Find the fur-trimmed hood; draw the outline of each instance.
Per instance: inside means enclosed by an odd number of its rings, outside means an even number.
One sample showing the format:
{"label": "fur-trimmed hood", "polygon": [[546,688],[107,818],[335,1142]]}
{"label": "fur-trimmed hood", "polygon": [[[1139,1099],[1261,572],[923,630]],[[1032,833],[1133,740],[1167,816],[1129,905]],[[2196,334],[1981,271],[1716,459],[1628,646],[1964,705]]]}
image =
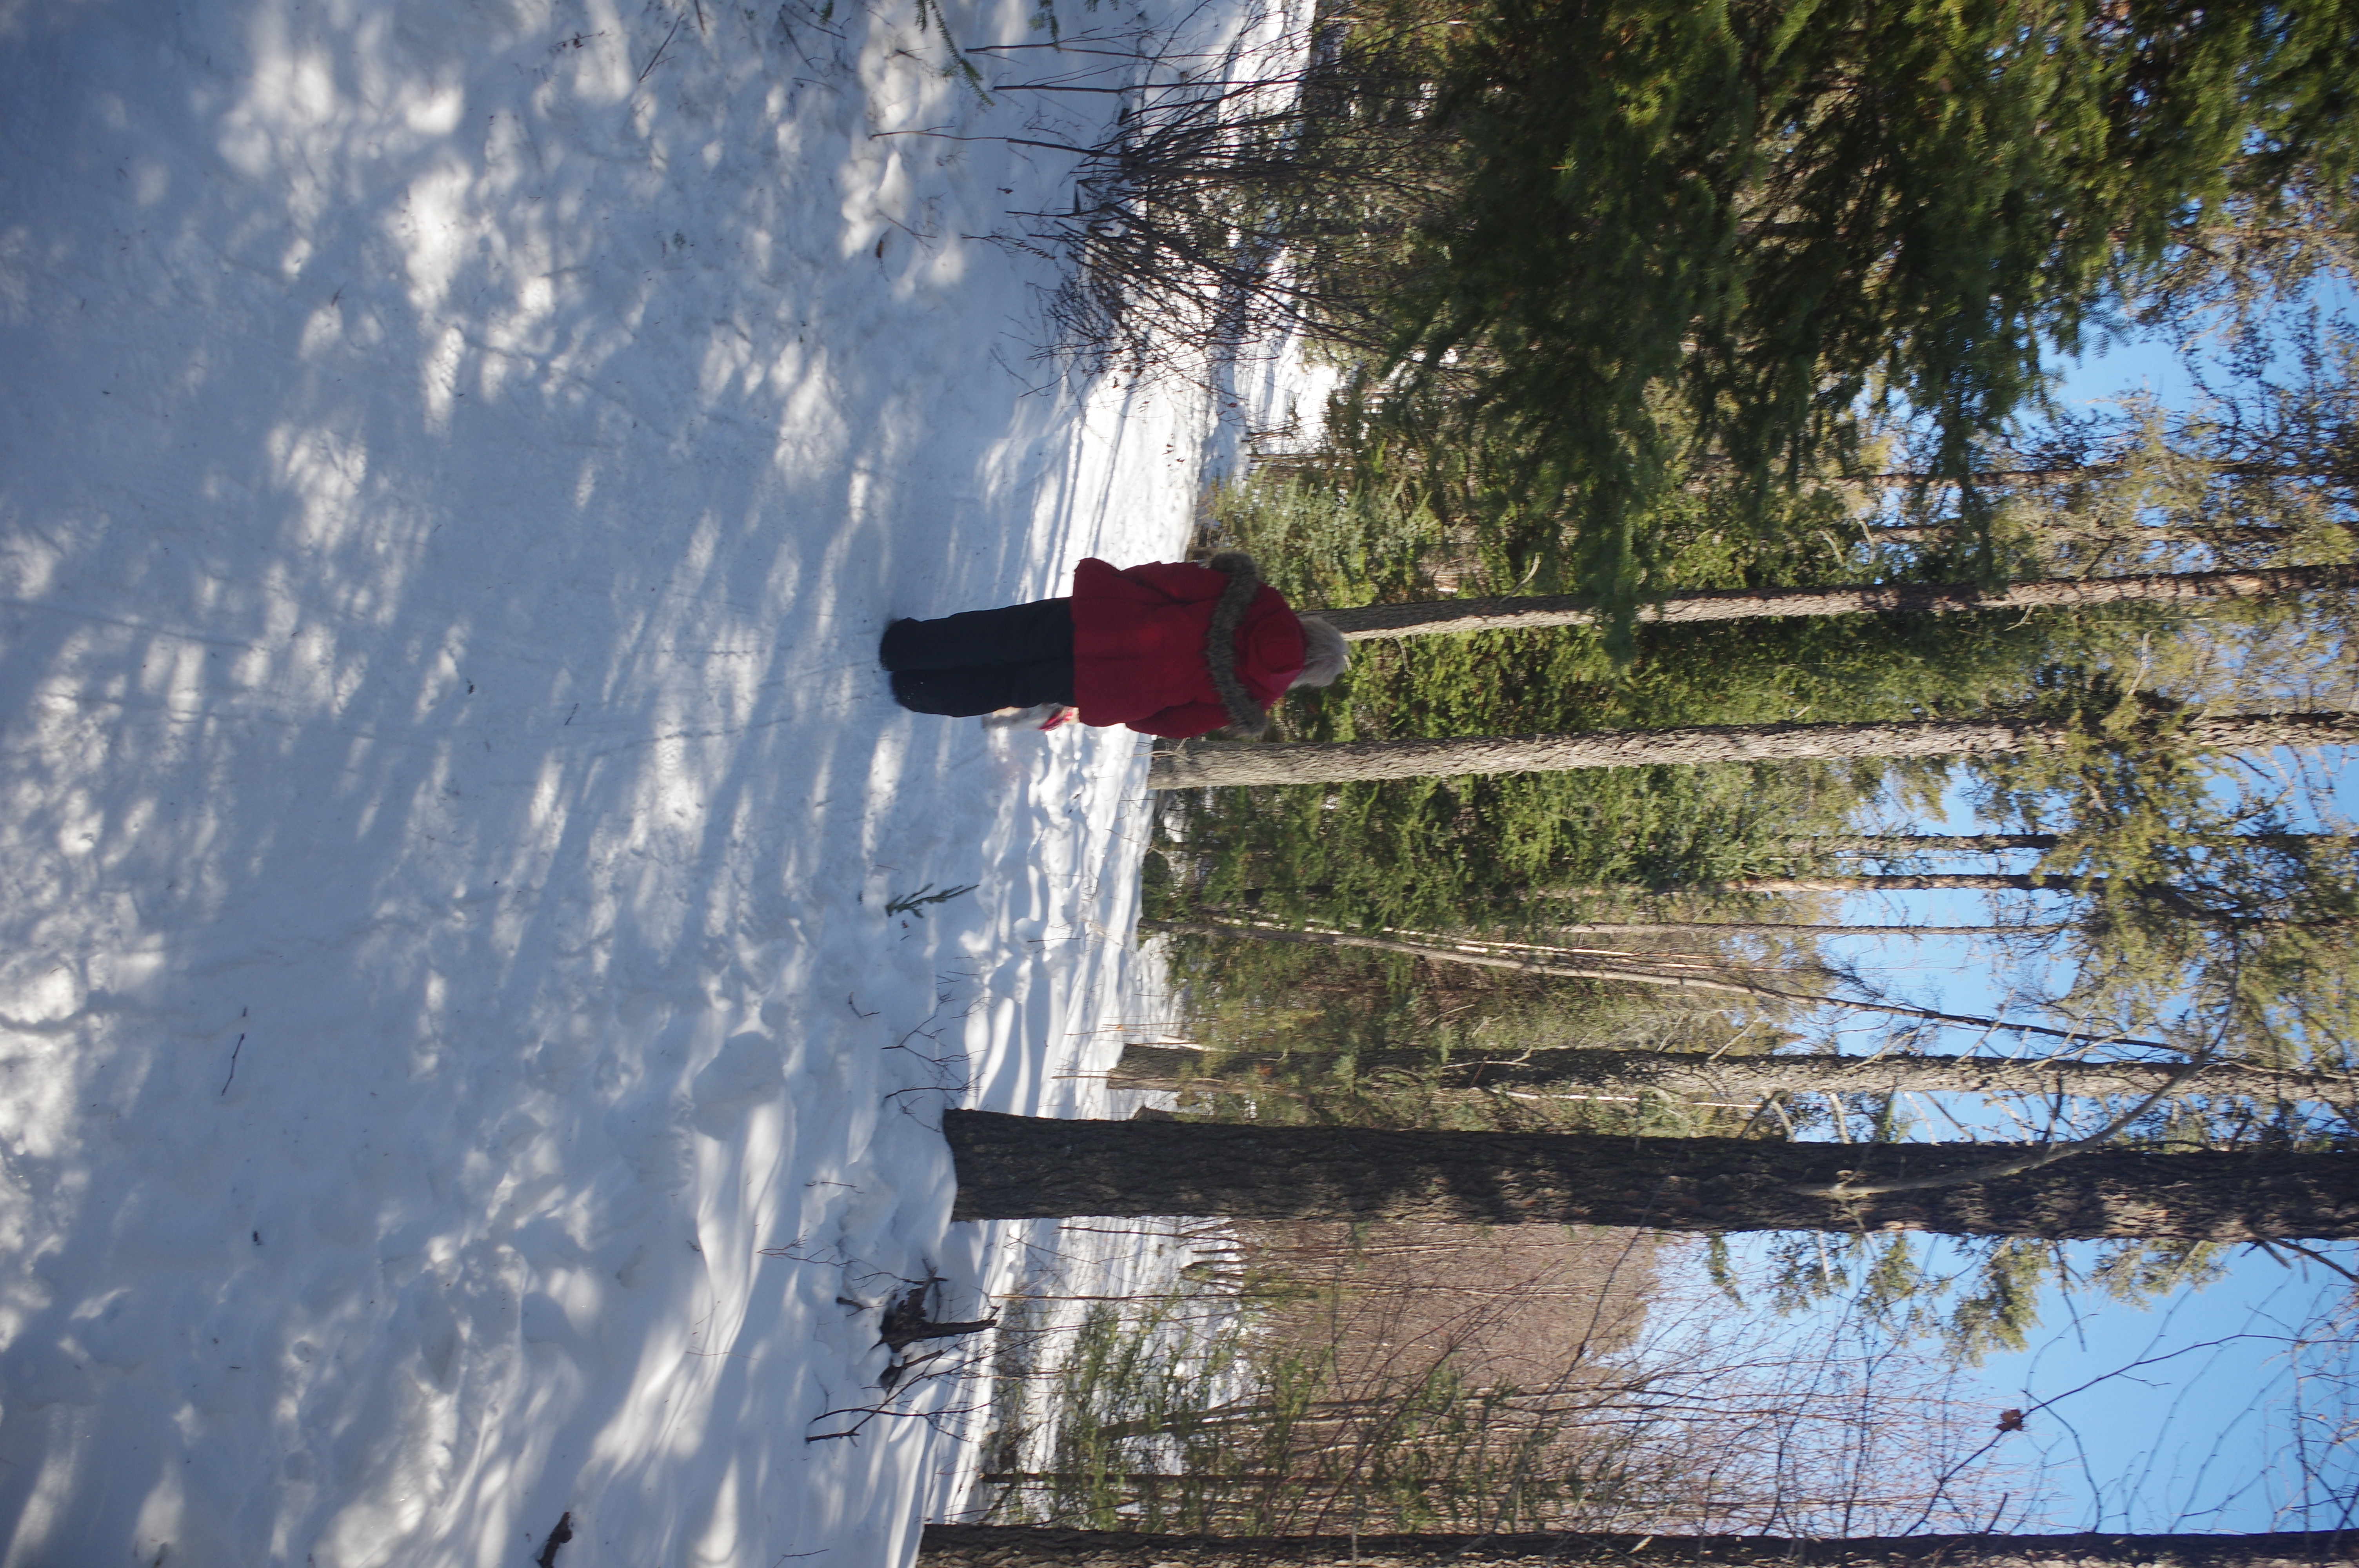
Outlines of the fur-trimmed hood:
{"label": "fur-trimmed hood", "polygon": [[1262,584],[1256,565],[1250,555],[1242,551],[1223,551],[1212,556],[1203,565],[1230,579],[1215,606],[1206,635],[1204,654],[1212,682],[1229,719],[1229,730],[1244,737],[1256,737],[1267,730],[1269,713],[1239,679],[1235,666],[1235,637]]}

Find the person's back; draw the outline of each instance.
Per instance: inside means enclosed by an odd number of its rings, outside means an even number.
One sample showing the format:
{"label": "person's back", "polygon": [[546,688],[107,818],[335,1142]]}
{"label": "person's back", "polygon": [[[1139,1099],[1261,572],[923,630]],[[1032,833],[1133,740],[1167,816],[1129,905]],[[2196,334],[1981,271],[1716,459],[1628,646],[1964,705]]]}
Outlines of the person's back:
{"label": "person's back", "polygon": [[1077,565],[1071,597],[925,621],[896,621],[879,645],[897,700],[914,710],[955,717],[1047,705],[1073,705],[1084,724],[1124,724],[1146,733],[1174,737],[1199,735],[1225,725],[1253,734],[1265,727],[1266,711],[1295,684],[1329,685],[1343,669],[1348,653],[1339,633],[1291,610],[1279,593],[1261,583],[1251,557],[1231,551],[1202,565],[1157,562],[1123,569],[1093,557]]}
{"label": "person's back", "polygon": [[1072,613],[1075,630],[1075,700],[1084,724],[1127,724],[1145,732],[1173,737],[1201,734],[1224,725],[1255,730],[1304,668],[1302,624],[1277,591],[1260,583],[1248,557],[1232,553],[1206,566],[1159,562],[1119,571],[1102,560],[1086,559],[1076,568]]}

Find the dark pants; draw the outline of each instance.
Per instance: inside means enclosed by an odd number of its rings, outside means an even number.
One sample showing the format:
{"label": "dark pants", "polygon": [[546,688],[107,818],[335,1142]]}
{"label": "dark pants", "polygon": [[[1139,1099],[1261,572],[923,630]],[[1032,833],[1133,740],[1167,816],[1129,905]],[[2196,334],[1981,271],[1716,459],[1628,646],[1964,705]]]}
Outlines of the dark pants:
{"label": "dark pants", "polygon": [[940,716],[969,717],[1001,709],[1073,701],[1072,630],[1070,599],[1051,600],[929,620],[898,620],[887,627],[880,644],[880,660],[892,676],[893,696],[907,709]]}

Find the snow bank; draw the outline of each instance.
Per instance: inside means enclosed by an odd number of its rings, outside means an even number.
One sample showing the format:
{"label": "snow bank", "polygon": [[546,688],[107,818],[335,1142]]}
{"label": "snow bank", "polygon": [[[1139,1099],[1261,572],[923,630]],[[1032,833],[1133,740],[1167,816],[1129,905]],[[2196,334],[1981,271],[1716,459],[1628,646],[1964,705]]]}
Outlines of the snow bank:
{"label": "snow bank", "polygon": [[[876,1398],[884,1294],[938,1268],[963,1313],[996,1242],[948,1220],[951,1177],[933,1114],[953,1095],[993,1109],[1071,1110],[1090,1092],[1085,1046],[1116,1047],[1146,804],[1141,740],[1125,732],[1007,733],[901,714],[871,662],[885,621],[1055,593],[1079,555],[1167,558],[1182,546],[1203,455],[1223,440],[1202,398],[1112,379],[1076,389],[1029,359],[1046,265],[974,239],[1063,196],[1063,154],[895,131],[1063,139],[1109,102],[985,104],[952,77],[918,8],[554,0],[195,0],[169,8],[0,0],[0,1563],[488,1564],[527,1561],[570,1511],[562,1563],[895,1563],[913,1554],[929,1427],[900,1415],[814,1444]],[[1035,41],[1027,4],[946,5],[961,43]],[[1065,24],[1125,36],[1173,18],[1110,6]],[[970,884],[974,892],[897,917],[888,900]]]}

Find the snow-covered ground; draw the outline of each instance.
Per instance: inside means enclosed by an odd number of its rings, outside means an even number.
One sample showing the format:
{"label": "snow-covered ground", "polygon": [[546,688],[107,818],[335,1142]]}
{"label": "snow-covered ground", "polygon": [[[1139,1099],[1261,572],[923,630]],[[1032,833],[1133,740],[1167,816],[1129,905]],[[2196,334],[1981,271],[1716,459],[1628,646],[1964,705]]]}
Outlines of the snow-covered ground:
{"label": "snow-covered ground", "polygon": [[[1063,140],[1110,111],[1105,97],[985,102],[942,70],[945,43],[1038,42],[1027,0],[950,0],[926,27],[916,2],[368,0],[0,1],[0,1564],[484,1564],[526,1562],[570,1512],[560,1565],[908,1562],[940,1439],[898,1414],[822,1442],[877,1399],[884,1295],[939,1271],[953,1314],[976,1308],[1005,1249],[981,1227],[953,1226],[940,1107],[1083,1110],[1120,1040],[1145,813],[1143,741],[1125,731],[1009,732],[901,714],[871,661],[886,621],[1057,593],[1076,557],[1168,558],[1182,546],[1203,462],[1234,435],[1184,386],[1062,383],[1032,358],[1049,265],[976,239],[1066,198],[1064,154],[898,130]],[[1070,10],[1067,38],[1228,25],[1156,4]],[[973,891],[901,916],[887,901],[973,884]],[[905,1409],[955,1397],[919,1382]]]}

